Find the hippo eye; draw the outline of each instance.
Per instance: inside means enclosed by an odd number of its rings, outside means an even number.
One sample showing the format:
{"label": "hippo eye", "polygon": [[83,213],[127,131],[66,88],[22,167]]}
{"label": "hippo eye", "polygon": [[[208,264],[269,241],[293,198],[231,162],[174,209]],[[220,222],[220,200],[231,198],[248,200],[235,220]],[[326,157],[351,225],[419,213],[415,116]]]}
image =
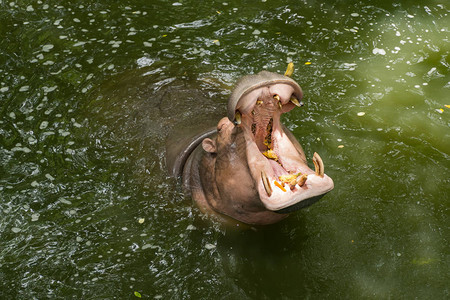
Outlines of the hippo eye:
{"label": "hippo eye", "polygon": [[217,131],[220,132],[225,124],[223,123],[219,123],[217,127]]}

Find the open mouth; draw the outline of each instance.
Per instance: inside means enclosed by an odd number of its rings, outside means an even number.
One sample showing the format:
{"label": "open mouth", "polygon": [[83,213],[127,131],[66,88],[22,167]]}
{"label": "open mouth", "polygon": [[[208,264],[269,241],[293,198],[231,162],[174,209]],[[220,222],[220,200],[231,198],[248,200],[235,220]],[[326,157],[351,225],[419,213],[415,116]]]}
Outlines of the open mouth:
{"label": "open mouth", "polygon": [[324,172],[324,163],[316,152],[313,157],[314,170],[309,168],[300,145],[290,132],[284,129],[280,122],[281,114],[303,104],[293,92],[293,88],[286,84],[278,84],[258,89],[243,98],[244,102],[239,101],[239,108],[236,112],[235,121],[243,129],[247,143],[247,158],[249,167],[261,200],[267,209],[281,213],[290,212],[309,205],[315,202],[334,187],[333,182]]}

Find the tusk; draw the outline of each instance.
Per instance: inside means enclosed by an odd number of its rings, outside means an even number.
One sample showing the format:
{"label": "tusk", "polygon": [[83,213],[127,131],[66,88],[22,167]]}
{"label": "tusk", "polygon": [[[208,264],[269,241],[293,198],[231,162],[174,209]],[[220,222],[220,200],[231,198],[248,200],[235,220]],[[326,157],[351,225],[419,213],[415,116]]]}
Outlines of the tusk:
{"label": "tusk", "polygon": [[279,101],[278,104],[278,108],[281,110],[283,106],[282,105],[281,101]]}
{"label": "tusk", "polygon": [[261,100],[257,100],[256,103],[258,105],[260,105],[264,102]]}
{"label": "tusk", "polygon": [[292,73],[293,75],[294,70],[294,66],[293,62],[290,62],[287,67],[286,71],[284,75],[290,77],[291,77]]}
{"label": "tusk", "polygon": [[291,102],[295,105],[299,107],[303,106],[304,105],[302,101],[299,101],[296,97],[292,96],[291,95],[290,102]]}
{"label": "tusk", "polygon": [[278,101],[280,101],[280,96],[276,94],[272,97]]}
{"label": "tusk", "polygon": [[235,119],[234,124],[237,125],[241,124],[241,113],[238,111],[236,111],[235,115]]}
{"label": "tusk", "polygon": [[318,176],[323,177],[324,175],[324,165],[322,160],[319,155],[315,152],[313,156],[313,161],[315,168],[315,174]]}
{"label": "tusk", "polygon": [[269,198],[272,194],[272,190],[269,179],[268,179],[266,174],[265,171],[261,171],[261,178],[266,192]]}
{"label": "tusk", "polygon": [[301,188],[304,185],[307,179],[307,174],[302,174],[302,175],[298,177],[296,182]]}

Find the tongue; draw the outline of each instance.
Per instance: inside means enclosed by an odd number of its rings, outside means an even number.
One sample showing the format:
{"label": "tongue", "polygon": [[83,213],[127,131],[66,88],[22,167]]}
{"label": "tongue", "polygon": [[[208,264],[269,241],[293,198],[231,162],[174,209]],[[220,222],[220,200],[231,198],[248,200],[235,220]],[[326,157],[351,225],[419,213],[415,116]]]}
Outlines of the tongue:
{"label": "tongue", "polygon": [[277,178],[282,175],[285,175],[289,173],[280,165],[280,164],[273,160],[269,159],[269,162],[274,172],[274,176]]}

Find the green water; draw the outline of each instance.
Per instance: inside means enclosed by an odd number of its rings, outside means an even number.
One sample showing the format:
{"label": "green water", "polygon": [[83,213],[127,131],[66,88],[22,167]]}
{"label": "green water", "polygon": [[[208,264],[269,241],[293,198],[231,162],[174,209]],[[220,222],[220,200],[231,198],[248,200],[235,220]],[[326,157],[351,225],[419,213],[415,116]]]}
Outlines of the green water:
{"label": "green water", "polygon": [[[0,1],[0,299],[137,299],[136,292],[149,299],[449,299],[449,207],[450,151],[449,126],[450,104],[449,7],[445,1],[238,1]],[[306,106],[288,113],[283,120],[301,142],[309,158],[316,150],[324,160],[326,173],[334,179],[336,188],[319,202],[277,224],[250,230],[231,230],[204,219],[165,170],[164,143],[169,132],[190,123],[215,123],[225,112],[227,97],[234,82],[241,76],[265,69],[282,73],[290,60],[297,66],[293,76],[303,88]]]}

